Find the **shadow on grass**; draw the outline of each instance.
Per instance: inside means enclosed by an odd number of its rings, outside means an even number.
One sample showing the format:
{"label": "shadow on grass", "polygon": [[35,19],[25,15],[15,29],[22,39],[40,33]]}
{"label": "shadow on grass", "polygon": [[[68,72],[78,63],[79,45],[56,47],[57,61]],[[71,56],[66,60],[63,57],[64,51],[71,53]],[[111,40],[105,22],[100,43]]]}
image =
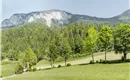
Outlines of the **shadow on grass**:
{"label": "shadow on grass", "polygon": [[45,70],[49,70],[54,68],[49,68],[41,69],[42,68],[38,69],[38,71]]}
{"label": "shadow on grass", "polygon": [[83,63],[81,64],[77,64],[80,65],[89,65],[91,63]]}
{"label": "shadow on grass", "polygon": [[112,60],[100,62],[102,64],[116,64],[125,63],[129,63],[130,61],[130,59],[127,59],[123,61],[124,60],[119,59],[117,60]]}
{"label": "shadow on grass", "polygon": [[[127,59],[124,61],[120,59],[116,60],[111,60],[107,61],[109,60],[105,61],[103,60],[99,62],[92,63],[90,64],[115,64],[126,63],[130,63],[130,59]],[[80,65],[89,65],[90,63],[84,63],[82,64],[77,64]]]}
{"label": "shadow on grass", "polygon": [[[94,64],[115,64],[126,63],[130,63],[130,59],[127,59],[124,61],[120,59],[116,60],[111,60],[107,61],[109,60],[106,61],[102,60],[98,62],[92,63],[91,64],[91,65]],[[52,68],[38,69],[40,70],[48,70],[58,68],[56,67]],[[81,63],[83,64],[77,64],[82,66],[83,65],[88,65],[91,63]],[[59,68],[63,68],[67,66],[62,66]]]}
{"label": "shadow on grass", "polygon": [[[50,68],[38,69],[41,70],[50,70],[58,68],[59,67],[52,67],[54,68]],[[68,66],[62,66],[59,68],[63,68]]]}

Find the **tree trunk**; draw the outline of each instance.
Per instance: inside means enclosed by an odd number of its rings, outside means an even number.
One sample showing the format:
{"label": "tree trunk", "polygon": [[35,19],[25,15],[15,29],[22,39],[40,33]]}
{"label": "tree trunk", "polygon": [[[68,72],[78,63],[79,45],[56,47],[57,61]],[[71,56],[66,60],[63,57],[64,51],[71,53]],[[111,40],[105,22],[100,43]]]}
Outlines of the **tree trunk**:
{"label": "tree trunk", "polygon": [[65,67],[66,65],[67,58],[65,57],[64,59],[65,63]]}
{"label": "tree trunk", "polygon": [[92,60],[94,64],[94,56],[92,51]]}
{"label": "tree trunk", "polygon": [[126,59],[127,54],[125,53],[124,52],[123,60],[127,60]]}
{"label": "tree trunk", "polygon": [[51,59],[51,68],[53,68],[53,63]]}
{"label": "tree trunk", "polygon": [[106,48],[105,50],[105,62],[106,60]]}
{"label": "tree trunk", "polygon": [[25,63],[27,64],[27,69],[31,68],[30,67],[30,63],[29,62]]}
{"label": "tree trunk", "polygon": [[54,67],[54,59],[53,61],[52,65],[53,63],[53,69]]}
{"label": "tree trunk", "polygon": [[66,65],[66,59],[65,61],[65,67]]}

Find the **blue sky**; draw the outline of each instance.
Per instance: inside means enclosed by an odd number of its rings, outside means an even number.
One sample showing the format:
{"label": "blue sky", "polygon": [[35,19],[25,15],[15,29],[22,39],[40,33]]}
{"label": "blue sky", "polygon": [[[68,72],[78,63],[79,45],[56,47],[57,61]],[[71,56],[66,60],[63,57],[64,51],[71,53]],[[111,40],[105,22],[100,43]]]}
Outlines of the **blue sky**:
{"label": "blue sky", "polygon": [[93,16],[102,17],[110,17],[121,14],[121,13],[130,8],[129,3],[130,5],[130,0],[2,0],[2,20],[8,18],[10,18],[12,14],[17,13],[28,13],[34,11],[41,11],[53,9],[59,9],[63,10],[76,14],[81,14]]}

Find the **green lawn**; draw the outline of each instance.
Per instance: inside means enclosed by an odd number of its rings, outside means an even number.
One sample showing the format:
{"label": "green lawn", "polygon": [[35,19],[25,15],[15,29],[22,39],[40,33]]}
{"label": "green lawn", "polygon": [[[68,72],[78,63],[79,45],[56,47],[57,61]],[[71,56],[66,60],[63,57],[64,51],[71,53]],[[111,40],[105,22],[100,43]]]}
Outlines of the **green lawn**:
{"label": "green lawn", "polygon": [[[34,66],[33,67],[46,66],[50,66],[50,62],[46,60],[42,60],[40,61]],[[69,58],[67,61],[67,62],[70,61],[78,60],[86,58],[91,57],[91,55],[86,55],[88,56],[79,57],[75,58],[77,57],[73,58]],[[98,52],[93,55],[97,56],[100,55],[104,55],[104,52]],[[63,62],[65,61],[61,61],[59,62],[55,62],[55,64],[65,63]]]}
{"label": "green lawn", "polygon": [[10,62],[9,62],[5,64],[5,63],[1,65],[1,69],[2,77],[13,75],[15,72],[16,61],[15,63],[12,62],[14,61]]}
{"label": "green lawn", "polygon": [[13,77],[11,78],[6,78],[3,80],[130,80],[130,79],[127,78],[130,78],[129,75],[130,70],[129,63],[120,63],[118,64],[96,64],[82,65],[78,65],[67,67],[57,68],[48,70],[44,70],[33,72],[29,72],[25,74],[21,74]]}

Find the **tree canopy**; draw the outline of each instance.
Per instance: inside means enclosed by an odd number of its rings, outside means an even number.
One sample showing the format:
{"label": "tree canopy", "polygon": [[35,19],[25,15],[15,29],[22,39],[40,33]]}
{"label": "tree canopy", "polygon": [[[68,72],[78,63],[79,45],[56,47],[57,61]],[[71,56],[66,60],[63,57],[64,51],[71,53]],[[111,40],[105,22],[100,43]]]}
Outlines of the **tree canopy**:
{"label": "tree canopy", "polygon": [[120,26],[115,29],[114,34],[114,49],[116,53],[123,53],[124,55],[122,59],[124,59],[125,61],[127,53],[129,53],[130,51],[130,25],[128,24],[121,24]]}

